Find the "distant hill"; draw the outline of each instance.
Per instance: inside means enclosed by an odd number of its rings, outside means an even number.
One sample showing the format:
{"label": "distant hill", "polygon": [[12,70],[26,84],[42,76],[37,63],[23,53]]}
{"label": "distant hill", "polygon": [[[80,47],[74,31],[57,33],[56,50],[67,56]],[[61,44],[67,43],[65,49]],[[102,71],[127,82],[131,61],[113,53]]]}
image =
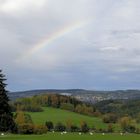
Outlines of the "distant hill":
{"label": "distant hill", "polygon": [[81,93],[79,94],[83,93],[87,93],[86,92],[82,92],[86,90],[78,89],[68,89],[64,90],[50,89],[43,89],[41,90],[35,90],[23,91],[13,92],[9,92],[8,95],[10,98],[11,99],[13,99],[11,100],[24,97],[28,97],[36,95],[47,94],[59,94],[71,96],[71,95],[79,93],[77,94]]}
{"label": "distant hill", "polygon": [[140,90],[124,90],[108,91],[98,91],[92,90],[76,89],[64,89],[60,90],[54,89],[45,89],[41,90],[33,90],[27,91],[13,92],[9,92],[8,94],[11,100],[18,99],[16,98],[28,97],[36,95],[47,94],[59,94],[63,95],[72,96],[79,100],[86,102],[93,103],[99,102],[101,101],[108,100],[125,99],[132,100],[136,99],[140,99]]}

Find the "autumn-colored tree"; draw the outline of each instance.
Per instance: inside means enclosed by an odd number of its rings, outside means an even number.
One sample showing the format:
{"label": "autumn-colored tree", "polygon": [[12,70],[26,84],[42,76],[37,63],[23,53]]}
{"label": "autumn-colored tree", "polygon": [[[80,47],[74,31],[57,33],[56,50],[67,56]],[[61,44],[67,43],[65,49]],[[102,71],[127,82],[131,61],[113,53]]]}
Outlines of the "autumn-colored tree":
{"label": "autumn-colored tree", "polygon": [[75,109],[75,112],[80,113],[82,113],[83,110],[82,105],[78,104]]}
{"label": "autumn-colored tree", "polygon": [[68,97],[64,96],[61,96],[60,99],[60,103],[67,103],[68,101]]}
{"label": "autumn-colored tree", "polygon": [[15,120],[16,124],[20,125],[18,124],[24,124],[25,122],[25,117],[23,112],[21,111],[17,113],[16,116]]}
{"label": "autumn-colored tree", "polygon": [[106,123],[116,123],[118,119],[117,115],[113,113],[108,113],[109,114],[105,114],[103,117],[103,122]]}
{"label": "autumn-colored tree", "polygon": [[123,131],[131,132],[135,132],[136,128],[135,127],[135,120],[131,120],[133,119],[129,117],[122,117],[120,120],[120,124]]}
{"label": "autumn-colored tree", "polygon": [[15,121],[17,125],[26,124],[33,124],[33,122],[31,116],[28,114],[26,114],[22,111],[20,111],[16,113],[15,117]]}
{"label": "autumn-colored tree", "polygon": [[53,107],[58,107],[59,105],[59,100],[57,95],[51,95],[51,103]]}
{"label": "autumn-colored tree", "polygon": [[129,117],[122,117],[120,120],[120,124],[122,129],[124,129],[131,125],[131,118]]}

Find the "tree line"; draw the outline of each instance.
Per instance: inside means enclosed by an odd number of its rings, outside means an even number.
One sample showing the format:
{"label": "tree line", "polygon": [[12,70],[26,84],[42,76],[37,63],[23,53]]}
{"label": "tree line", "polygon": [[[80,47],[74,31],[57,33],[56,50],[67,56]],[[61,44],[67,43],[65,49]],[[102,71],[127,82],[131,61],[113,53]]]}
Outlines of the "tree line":
{"label": "tree line", "polygon": [[26,98],[17,99],[16,101],[10,103],[10,105],[13,111],[22,110],[22,111],[37,112],[41,112],[43,111],[42,107],[51,107],[58,108],[70,111],[75,112],[86,115],[93,116],[100,116],[101,114],[95,107],[89,104],[84,103],[70,96],[67,96],[55,94],[48,94],[44,95],[40,95]]}

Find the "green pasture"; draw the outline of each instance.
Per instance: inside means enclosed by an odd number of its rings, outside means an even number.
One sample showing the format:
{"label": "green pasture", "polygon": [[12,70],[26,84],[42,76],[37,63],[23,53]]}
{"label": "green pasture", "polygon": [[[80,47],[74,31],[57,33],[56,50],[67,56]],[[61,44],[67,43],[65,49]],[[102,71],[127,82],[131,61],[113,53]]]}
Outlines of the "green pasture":
{"label": "green pasture", "polygon": [[42,109],[44,109],[44,111],[42,112],[33,112],[35,113],[28,112],[28,114],[30,114],[34,123],[39,124],[43,124],[47,121],[52,121],[55,125],[57,122],[61,122],[65,124],[67,120],[68,121],[69,120],[74,124],[78,126],[79,126],[82,121],[84,121],[91,127],[95,126],[97,128],[105,128],[108,126],[104,123],[103,123],[101,118],[87,116],[72,112],[60,109],[50,108],[51,107],[47,107]]}

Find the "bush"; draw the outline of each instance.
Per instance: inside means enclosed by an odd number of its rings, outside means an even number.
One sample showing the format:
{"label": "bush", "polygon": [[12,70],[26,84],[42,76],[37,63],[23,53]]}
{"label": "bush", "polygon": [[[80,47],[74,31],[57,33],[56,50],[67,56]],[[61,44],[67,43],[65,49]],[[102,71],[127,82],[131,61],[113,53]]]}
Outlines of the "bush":
{"label": "bush", "polygon": [[106,133],[108,131],[106,129],[98,128],[100,129],[96,129],[95,132],[98,133]]}
{"label": "bush", "polygon": [[35,125],[34,128],[34,132],[33,130],[34,134],[42,134],[47,133],[48,129],[46,126],[42,125]]}
{"label": "bush", "polygon": [[104,115],[103,118],[103,122],[106,123],[116,123],[118,118],[117,117],[115,114],[111,113]]}
{"label": "bush", "polygon": [[42,134],[47,133],[47,129],[48,130],[46,126],[42,125],[39,125],[27,124],[28,123],[24,124],[18,125],[18,133],[21,134]]}
{"label": "bush", "polygon": [[95,117],[100,117],[101,115],[101,114],[98,110],[94,112],[93,115]]}
{"label": "bush", "polygon": [[23,111],[34,112],[42,112],[43,110],[40,105],[34,105],[30,104],[28,105],[22,105],[22,109]]}
{"label": "bush", "polygon": [[128,126],[123,129],[125,132],[134,133],[136,131],[136,127],[134,125],[130,125]]}
{"label": "bush", "polygon": [[66,130],[66,126],[59,122],[60,123],[57,123],[55,127],[55,131],[61,132]]}
{"label": "bush", "polygon": [[107,129],[107,133],[108,132],[112,133],[114,130],[112,124],[109,124]]}
{"label": "bush", "polygon": [[74,111],[74,105],[69,103],[62,103],[60,107],[60,108],[65,110]]}
{"label": "bush", "polygon": [[133,120],[129,117],[122,117],[120,120],[120,123],[122,129],[124,129],[122,130],[130,133],[134,133],[136,130],[136,129],[135,125],[134,120]]}
{"label": "bush", "polygon": [[80,128],[75,125],[72,125],[70,129],[71,132],[79,132],[80,130]]}
{"label": "bush", "polygon": [[49,121],[46,121],[45,125],[48,129],[48,131],[51,131],[54,127],[53,122]]}
{"label": "bush", "polygon": [[18,125],[18,133],[21,134],[33,134],[34,130],[34,126],[31,124],[29,124],[25,123],[27,124],[22,124]]}
{"label": "bush", "polygon": [[89,128],[86,122],[82,122],[81,125],[81,132],[84,132],[85,133],[89,131]]}
{"label": "bush", "polygon": [[135,132],[136,134],[140,134],[140,128],[136,128]]}
{"label": "bush", "polygon": [[31,97],[27,98],[21,98],[17,100],[14,102],[14,106],[15,106],[17,111],[20,111],[18,110],[22,111],[37,112],[42,112],[43,110],[40,104],[38,103],[37,102],[34,98],[35,97]]}

